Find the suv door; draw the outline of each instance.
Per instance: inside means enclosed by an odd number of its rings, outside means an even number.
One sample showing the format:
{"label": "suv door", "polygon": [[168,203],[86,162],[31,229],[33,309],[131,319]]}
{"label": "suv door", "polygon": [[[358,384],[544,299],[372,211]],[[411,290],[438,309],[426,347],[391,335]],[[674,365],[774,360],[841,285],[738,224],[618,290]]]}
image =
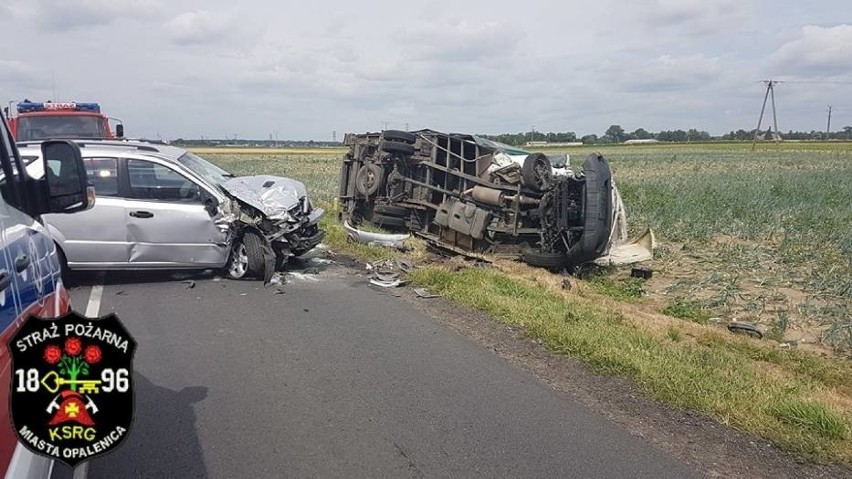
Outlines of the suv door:
{"label": "suv door", "polygon": [[129,266],[168,267],[223,267],[227,260],[229,251],[227,230],[216,225],[217,216],[211,214],[202,202],[204,188],[193,180],[167,165],[147,160],[128,158],[126,164],[128,199],[125,203],[127,237],[130,242]]}
{"label": "suv door", "polygon": [[124,200],[118,196],[118,159],[107,157],[88,157],[84,159],[90,184],[94,186],[97,197],[94,206],[90,209],[73,215],[59,214],[43,215],[45,222],[52,227],[51,232],[56,237],[64,251],[70,267],[105,268],[126,266],[129,255],[129,244],[126,233]]}

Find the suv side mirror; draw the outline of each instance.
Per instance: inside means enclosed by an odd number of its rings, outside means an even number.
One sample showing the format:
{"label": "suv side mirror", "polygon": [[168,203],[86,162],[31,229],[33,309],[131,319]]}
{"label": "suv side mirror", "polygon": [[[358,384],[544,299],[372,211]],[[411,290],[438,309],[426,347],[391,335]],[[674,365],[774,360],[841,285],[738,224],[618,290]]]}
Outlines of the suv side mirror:
{"label": "suv side mirror", "polygon": [[124,136],[124,129],[123,124],[117,124],[116,127],[116,137],[119,138],[123,138]]}
{"label": "suv side mirror", "polygon": [[70,213],[90,209],[94,204],[94,189],[88,187],[88,177],[79,147],[74,142],[58,140],[43,141],[41,145],[44,174],[42,191],[47,200],[40,213]]}

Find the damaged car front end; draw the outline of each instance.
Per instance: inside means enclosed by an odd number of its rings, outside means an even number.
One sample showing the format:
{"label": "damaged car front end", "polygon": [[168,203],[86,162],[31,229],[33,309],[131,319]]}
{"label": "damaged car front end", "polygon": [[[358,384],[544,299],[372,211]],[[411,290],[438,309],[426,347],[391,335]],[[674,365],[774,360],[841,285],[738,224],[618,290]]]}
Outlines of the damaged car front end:
{"label": "damaged car front end", "polygon": [[[324,214],[323,208],[314,208],[302,183],[293,179],[264,175],[233,178],[223,183],[222,188],[234,202],[229,209],[233,221],[231,225],[232,233],[237,239],[233,242],[228,266],[229,276],[240,277],[243,269],[249,274],[263,277],[267,283],[273,272],[281,268],[290,257],[303,255],[318,245],[324,237],[324,233],[319,227],[319,221]],[[262,260],[257,254],[258,246],[262,254]]]}
{"label": "damaged car front end", "polygon": [[388,229],[411,231],[442,250],[472,256],[482,253],[519,258],[534,266],[558,269],[594,261],[616,263],[634,262],[650,258],[654,240],[651,234],[638,242],[628,242],[624,206],[606,159],[600,154],[591,154],[576,172],[564,163],[541,153],[534,153],[471,135],[442,133],[426,129],[414,132],[387,130],[380,133],[347,134],[344,141],[349,150],[342,159],[339,197],[342,219],[354,225],[366,222]]}

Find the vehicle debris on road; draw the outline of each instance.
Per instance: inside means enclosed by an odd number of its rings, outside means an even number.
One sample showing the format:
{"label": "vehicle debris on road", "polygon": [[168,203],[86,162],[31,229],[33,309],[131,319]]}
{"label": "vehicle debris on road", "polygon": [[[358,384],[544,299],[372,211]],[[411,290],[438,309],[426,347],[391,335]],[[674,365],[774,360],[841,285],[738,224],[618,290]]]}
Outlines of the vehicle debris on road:
{"label": "vehicle debris on road", "polygon": [[342,158],[339,201],[341,209],[340,217],[353,240],[366,243],[389,244],[400,247],[401,239],[392,242],[387,236],[357,230],[356,225],[368,223],[384,228],[409,231],[446,251],[464,255],[487,253],[518,258],[532,265],[556,270],[600,259],[609,264],[625,264],[651,259],[654,245],[653,235],[650,231],[635,241],[628,241],[624,206],[606,159],[600,154],[589,155],[580,170],[574,171],[562,160],[470,135],[442,133],[428,129],[415,131],[386,130],[380,133],[347,134],[343,143],[351,149]]}
{"label": "vehicle debris on road", "polygon": [[359,230],[350,225],[348,221],[344,221],[344,227],[348,233],[347,238],[351,241],[369,245],[383,246],[403,250],[405,249],[405,241],[409,239],[411,235],[405,234],[389,234],[370,232]]}
{"label": "vehicle debris on road", "polygon": [[413,290],[417,297],[424,299],[429,299],[441,297],[441,295],[439,294],[432,293],[425,288],[414,288]]}

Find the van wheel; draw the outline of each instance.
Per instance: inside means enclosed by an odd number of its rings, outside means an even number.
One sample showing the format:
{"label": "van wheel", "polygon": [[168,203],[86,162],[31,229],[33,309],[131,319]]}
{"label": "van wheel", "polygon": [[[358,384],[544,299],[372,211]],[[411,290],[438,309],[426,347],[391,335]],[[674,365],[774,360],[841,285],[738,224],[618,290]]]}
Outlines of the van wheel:
{"label": "van wheel", "polygon": [[232,248],[227,268],[228,277],[232,279],[242,279],[261,276],[264,272],[265,265],[262,244],[262,240],[257,233],[250,231],[246,231],[241,238],[235,241]]}
{"label": "van wheel", "polygon": [[384,140],[380,142],[379,147],[382,151],[393,154],[399,154],[404,156],[408,156],[414,154],[415,148],[413,145],[406,143],[394,141],[388,141]]}
{"label": "van wheel", "polygon": [[558,271],[567,264],[567,256],[561,252],[557,253],[532,249],[528,249],[523,252],[523,261],[532,266],[546,268]]}
{"label": "van wheel", "polygon": [[381,135],[384,140],[400,142],[412,144],[416,141],[417,137],[414,133],[406,132],[408,131],[392,130],[384,130]]}
{"label": "van wheel", "polygon": [[356,173],[355,182],[356,190],[362,195],[368,198],[377,192],[382,182],[383,173],[382,168],[374,164],[370,163],[362,166]]}
{"label": "van wheel", "polygon": [[376,204],[374,207],[374,212],[386,216],[402,217],[406,217],[409,215],[409,211],[407,208],[398,206],[381,204]]}
{"label": "van wheel", "polygon": [[549,159],[546,155],[539,153],[532,153],[524,161],[522,169],[522,179],[524,186],[541,191],[546,190],[550,185],[552,181],[552,166]]}

